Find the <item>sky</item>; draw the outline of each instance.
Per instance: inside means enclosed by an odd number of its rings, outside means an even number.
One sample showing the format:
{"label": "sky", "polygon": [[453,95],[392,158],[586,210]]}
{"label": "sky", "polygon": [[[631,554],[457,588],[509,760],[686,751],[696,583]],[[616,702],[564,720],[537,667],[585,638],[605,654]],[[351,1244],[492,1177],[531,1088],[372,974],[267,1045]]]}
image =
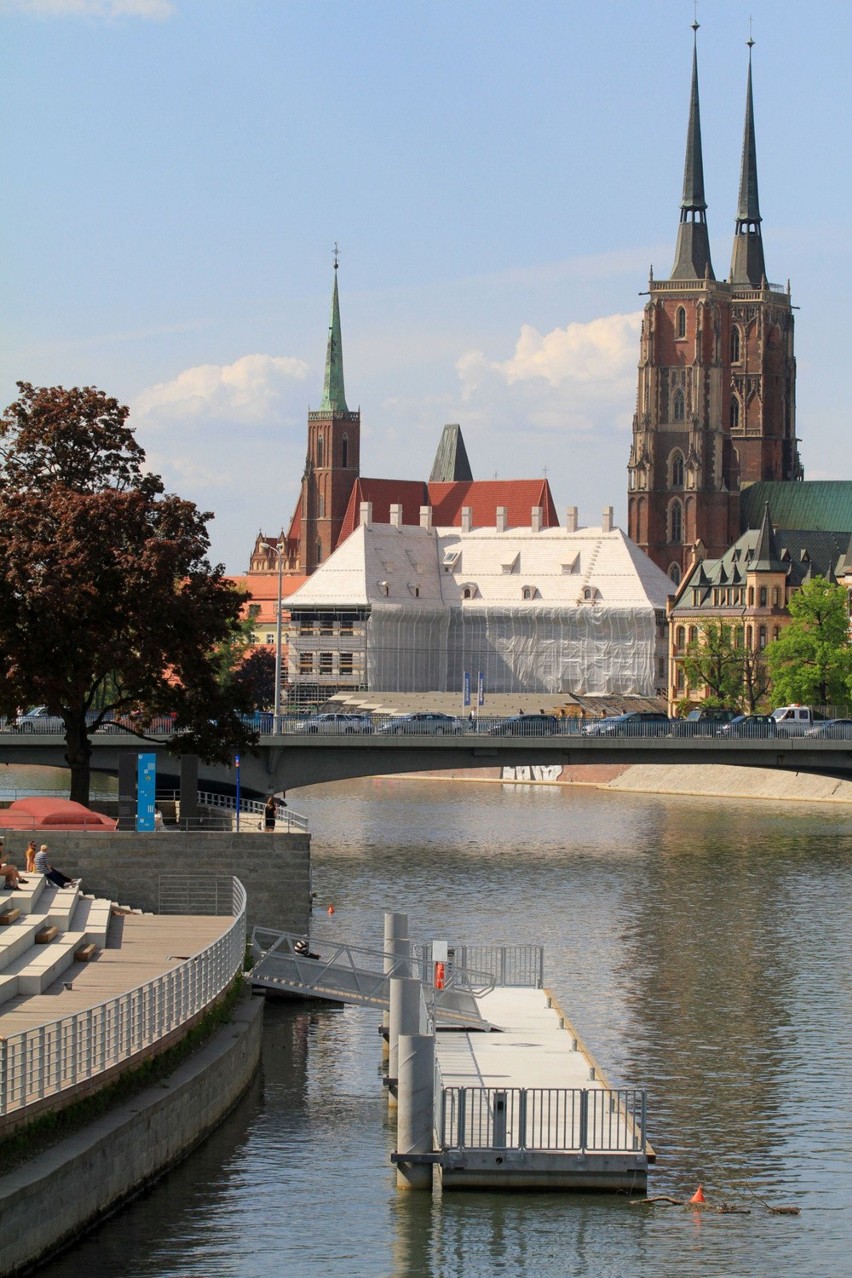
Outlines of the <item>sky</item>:
{"label": "sky", "polygon": [[[692,52],[693,0],[74,0],[0,0],[0,297],[0,400],[13,402],[18,380],[41,385],[95,385],[129,405],[131,424],[165,486],[210,512],[211,559],[244,572],[258,530],[275,537],[294,509],[305,459],[307,411],[320,403],[336,243],[340,247],[339,281],[347,403],[361,410],[363,476],[427,479],[444,422],[460,422],[475,478],[548,478],[559,513],[576,504],[583,524],[599,524],[606,505],[626,524],[626,482],[641,314],[649,268],[664,279],[672,267],[682,185]],[[843,0],[699,0],[698,54],[708,220],[716,278],[728,272],[740,167],[750,18],[761,211],[769,281],[791,286],[797,312],[798,430],[806,478],[850,478],[847,288],[852,271],[851,6]]]}

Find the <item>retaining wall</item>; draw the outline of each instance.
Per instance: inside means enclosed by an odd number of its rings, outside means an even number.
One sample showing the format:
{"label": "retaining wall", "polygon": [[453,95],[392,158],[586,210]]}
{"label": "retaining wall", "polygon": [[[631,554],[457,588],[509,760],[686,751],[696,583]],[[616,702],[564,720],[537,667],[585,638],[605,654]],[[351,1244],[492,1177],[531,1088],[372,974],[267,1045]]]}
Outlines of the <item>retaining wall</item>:
{"label": "retaining wall", "polygon": [[246,997],[235,1007],[232,1020],[164,1083],[151,1087],[67,1139],[0,1179],[0,1273],[9,1276],[29,1270],[36,1263],[79,1236],[83,1230],[152,1182],[191,1151],[233,1107],[250,1083],[260,1059],[264,1000]]}
{"label": "retaining wall", "polygon": [[199,876],[236,875],[247,891],[247,924],[249,931],[255,925],[307,934],[309,925],[311,882],[309,833],[158,832],[154,833],[118,832],[96,833],[41,830],[37,831],[10,831],[5,834],[7,859],[22,868],[25,864],[23,850],[31,836],[48,844],[51,863],[71,878],[81,878],[83,890],[146,911],[157,912],[159,875],[172,872]]}

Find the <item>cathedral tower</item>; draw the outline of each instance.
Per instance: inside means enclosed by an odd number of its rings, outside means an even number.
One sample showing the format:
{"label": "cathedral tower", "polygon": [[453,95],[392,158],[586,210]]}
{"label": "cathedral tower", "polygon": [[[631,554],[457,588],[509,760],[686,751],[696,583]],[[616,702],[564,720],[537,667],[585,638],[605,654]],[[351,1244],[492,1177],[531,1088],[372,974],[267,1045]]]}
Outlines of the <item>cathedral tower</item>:
{"label": "cathedral tower", "polygon": [[335,249],[334,279],[322,401],[318,410],[309,412],[307,454],[300,501],[299,572],[311,574],[319,564],[325,561],[336,547],[351,491],[360,471],[360,411],[349,412],[345,397],[341,331],[337,275],[338,261]]}
{"label": "cathedral tower", "polygon": [[628,527],[630,536],[677,584],[691,559],[691,547],[699,540],[710,557],[719,557],[739,536],[739,486],[761,479],[801,479],[795,436],[795,367],[790,293],[766,282],[759,210],[751,74],[751,40],[740,187],[730,280],[715,280],[706,219],[698,83],[696,22],[683,191],[674,265],[669,279],[658,281],[651,274],[641,336],[637,402],[628,472]]}

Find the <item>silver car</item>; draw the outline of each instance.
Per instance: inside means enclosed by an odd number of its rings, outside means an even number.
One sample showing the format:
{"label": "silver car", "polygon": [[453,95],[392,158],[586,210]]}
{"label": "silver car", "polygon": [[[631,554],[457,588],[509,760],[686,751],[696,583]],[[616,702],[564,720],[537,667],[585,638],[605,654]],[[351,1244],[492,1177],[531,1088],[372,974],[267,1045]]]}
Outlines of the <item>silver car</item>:
{"label": "silver car", "polygon": [[373,727],[371,716],[365,714],[325,712],[300,720],[294,724],[292,730],[297,733],[310,734],[334,734],[339,735],[372,733]]}

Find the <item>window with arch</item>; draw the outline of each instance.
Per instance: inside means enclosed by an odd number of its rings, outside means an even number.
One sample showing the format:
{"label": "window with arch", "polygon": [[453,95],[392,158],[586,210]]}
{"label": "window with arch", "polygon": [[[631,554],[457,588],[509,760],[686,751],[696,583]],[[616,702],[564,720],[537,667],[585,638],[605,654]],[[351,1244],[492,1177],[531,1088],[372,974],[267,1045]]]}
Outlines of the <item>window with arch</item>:
{"label": "window with arch", "polygon": [[672,563],[669,568],[668,575],[673,584],[676,586],[680,584],[681,576],[681,567],[676,563]]}
{"label": "window with arch", "polygon": [[780,636],[780,627],[775,625],[773,635],[775,641],[779,640]]}
{"label": "window with arch", "polygon": [[[676,544],[682,543],[683,537],[683,508],[680,501],[676,500],[671,503],[669,514],[669,542]],[[674,579],[670,570],[669,575]],[[678,581],[679,579],[679,566],[678,568]],[[672,565],[673,568],[678,565]]]}
{"label": "window with arch", "polygon": [[767,589],[765,586],[759,588],[759,607],[766,607],[767,603]]}
{"label": "window with arch", "polygon": [[739,429],[740,423],[740,406],[738,398],[732,395],[730,403],[730,426],[732,430]]}
{"label": "window with arch", "polygon": [[741,359],[741,336],[739,326],[733,325],[731,332],[731,363],[739,363]]}
{"label": "window with arch", "polygon": [[671,486],[675,488],[682,488],[684,485],[684,459],[681,451],[676,451],[672,454],[671,463]]}
{"label": "window with arch", "polygon": [[673,404],[673,420],[677,422],[683,421],[685,417],[685,397],[682,389],[678,388],[674,393]]}
{"label": "window with arch", "polygon": [[773,607],[778,607],[780,600],[780,594],[779,587],[775,586],[777,587],[773,587],[772,594],[772,603]]}
{"label": "window with arch", "polygon": [[684,688],[684,673],[682,667],[678,666],[676,673],[676,688],[677,692],[683,692]]}
{"label": "window with arch", "polygon": [[680,652],[684,648],[685,634],[685,630],[683,626],[679,626],[676,630],[675,635],[675,647],[677,652]]}
{"label": "window with arch", "polygon": [[689,631],[689,642],[693,643],[697,642],[698,634],[698,630],[696,626],[690,626]]}
{"label": "window with arch", "polygon": [[318,518],[325,518],[325,497],[324,492],[320,492],[318,498]]}
{"label": "window with arch", "polygon": [[527,585],[527,586],[522,587],[522,600],[532,600],[536,597],[537,591],[535,587]]}
{"label": "window with arch", "polygon": [[686,312],[684,306],[679,306],[676,313],[676,335],[678,339],[682,339],[686,337]]}
{"label": "window with arch", "polygon": [[745,634],[746,642],[746,648],[751,651],[753,647],[753,631],[751,626],[747,626]]}
{"label": "window with arch", "polygon": [[754,605],[754,588],[749,586],[748,591],[748,606],[751,607]]}
{"label": "window with arch", "polygon": [[315,562],[318,564],[322,562],[323,556],[323,548],[322,543],[319,539],[316,544],[315,551]]}
{"label": "window with arch", "polygon": [[345,432],[342,437],[341,456],[343,468],[348,468],[349,445],[348,436]]}
{"label": "window with arch", "polygon": [[767,640],[767,630],[766,626],[760,626],[759,631],[759,648],[761,649],[765,648]]}
{"label": "window with arch", "polygon": [[322,433],[318,433],[317,437],[316,452],[316,461],[317,467],[323,467],[324,463],[324,437]]}

